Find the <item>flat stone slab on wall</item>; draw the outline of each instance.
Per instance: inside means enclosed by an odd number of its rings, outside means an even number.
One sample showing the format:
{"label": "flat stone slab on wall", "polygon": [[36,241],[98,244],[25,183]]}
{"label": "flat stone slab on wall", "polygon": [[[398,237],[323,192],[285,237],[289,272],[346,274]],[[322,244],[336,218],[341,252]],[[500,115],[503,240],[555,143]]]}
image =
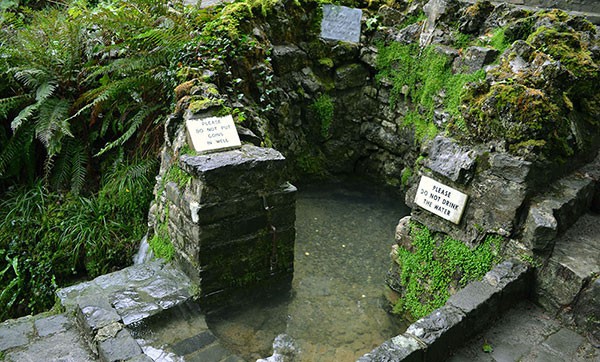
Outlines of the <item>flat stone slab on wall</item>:
{"label": "flat stone slab on wall", "polygon": [[498,265],[485,275],[482,281],[477,281],[470,283],[451,297],[443,307],[437,309],[427,316],[420,319],[408,327],[404,334],[395,337],[360,358],[357,362],[369,362],[392,361],[398,362],[427,361],[443,361],[449,356],[452,350],[462,345],[466,339],[481,331],[486,327],[504,311],[510,308],[518,301],[526,298],[531,287],[531,271],[527,265],[516,259],[511,259]]}

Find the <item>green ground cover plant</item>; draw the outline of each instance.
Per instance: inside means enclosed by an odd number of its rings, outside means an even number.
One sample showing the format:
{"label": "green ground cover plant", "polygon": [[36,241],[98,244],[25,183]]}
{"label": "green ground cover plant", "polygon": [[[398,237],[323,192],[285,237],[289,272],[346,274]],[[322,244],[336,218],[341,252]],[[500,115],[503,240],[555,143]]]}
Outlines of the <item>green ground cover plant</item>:
{"label": "green ground cover plant", "polygon": [[406,315],[413,319],[418,319],[430,313],[435,309],[444,305],[452,291],[464,286],[469,282],[483,277],[492,267],[500,261],[499,251],[503,241],[499,236],[488,236],[483,243],[472,249],[462,242],[448,237],[440,239],[424,226],[412,222],[410,234],[412,239],[412,250],[400,247],[397,260],[399,267],[400,279],[404,289],[404,294],[396,303],[393,308],[394,313]]}

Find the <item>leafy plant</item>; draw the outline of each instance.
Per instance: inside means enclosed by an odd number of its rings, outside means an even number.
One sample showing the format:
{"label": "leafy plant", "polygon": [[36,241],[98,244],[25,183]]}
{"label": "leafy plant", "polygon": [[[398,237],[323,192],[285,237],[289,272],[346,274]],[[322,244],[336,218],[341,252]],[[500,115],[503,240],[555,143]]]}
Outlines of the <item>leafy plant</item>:
{"label": "leafy plant", "polygon": [[55,289],[83,277],[94,277],[131,264],[131,258],[140,240],[146,231],[146,211],[152,195],[153,176],[156,171],[156,161],[142,160],[133,163],[119,162],[107,173],[99,193],[91,198],[70,194],[60,194],[50,191],[39,182],[28,188],[14,188],[5,195],[0,205],[0,303],[7,307],[0,309],[0,319],[44,311],[53,305]]}
{"label": "leafy plant", "polygon": [[334,113],[334,104],[332,99],[328,94],[323,94],[317,98],[310,107],[315,113],[321,125],[320,130],[321,136],[325,138],[329,137],[330,128],[333,121]]}
{"label": "leafy plant", "polygon": [[439,240],[424,226],[413,223],[411,227],[411,233],[413,252],[403,248],[399,249],[398,263],[400,267],[400,279],[404,289],[403,297],[394,306],[394,313],[407,314],[413,318],[418,319],[428,314],[445,303],[453,289],[464,286],[469,282],[482,277],[492,266],[500,261],[499,250],[503,239],[493,236],[489,237],[481,244],[472,250],[462,242],[448,237],[443,240]]}
{"label": "leafy plant", "polygon": [[[142,157],[159,148],[162,131],[158,120],[172,108],[172,89],[177,84],[176,71],[180,49],[192,39],[192,23],[185,21],[185,12],[170,11],[166,4],[153,0],[116,1],[90,6],[82,2],[30,12],[28,21],[4,27],[0,35],[2,58],[0,68],[10,86],[0,92],[0,119],[3,123],[3,135],[9,140],[0,147],[0,175],[6,179],[23,180],[22,171],[11,167],[15,162],[26,161],[30,170],[41,171],[52,186],[59,189],[68,188],[77,195],[84,187],[96,186],[100,177],[96,171],[109,153],[118,154],[125,149],[131,154]],[[46,152],[34,152],[40,144]],[[84,179],[96,181],[85,185]]]}

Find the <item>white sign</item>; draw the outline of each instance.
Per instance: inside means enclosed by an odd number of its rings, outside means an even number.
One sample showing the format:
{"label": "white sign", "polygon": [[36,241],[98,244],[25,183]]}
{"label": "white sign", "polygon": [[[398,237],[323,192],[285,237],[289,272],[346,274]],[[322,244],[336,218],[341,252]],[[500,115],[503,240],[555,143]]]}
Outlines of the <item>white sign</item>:
{"label": "white sign", "polygon": [[329,4],[323,4],[323,16],[321,24],[321,37],[325,39],[338,40],[357,43],[360,41],[361,29],[361,24],[362,10],[348,7]]}
{"label": "white sign", "polygon": [[212,117],[200,119],[186,119],[186,126],[194,149],[198,152],[203,152],[220,150],[240,147],[241,143],[232,117],[233,116],[229,115],[224,117]]}
{"label": "white sign", "polygon": [[468,196],[460,191],[438,182],[426,176],[422,176],[419,184],[415,198],[415,203],[419,206],[439,216],[456,224],[460,222]]}

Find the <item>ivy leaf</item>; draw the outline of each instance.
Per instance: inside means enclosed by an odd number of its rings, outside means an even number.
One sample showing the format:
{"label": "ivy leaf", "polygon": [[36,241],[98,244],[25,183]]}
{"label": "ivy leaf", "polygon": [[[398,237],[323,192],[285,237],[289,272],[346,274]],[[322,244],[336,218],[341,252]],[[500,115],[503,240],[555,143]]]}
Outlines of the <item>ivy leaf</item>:
{"label": "ivy leaf", "polygon": [[493,351],[493,347],[486,341],[484,341],[484,343],[482,347],[483,352],[488,353],[494,352]]}

